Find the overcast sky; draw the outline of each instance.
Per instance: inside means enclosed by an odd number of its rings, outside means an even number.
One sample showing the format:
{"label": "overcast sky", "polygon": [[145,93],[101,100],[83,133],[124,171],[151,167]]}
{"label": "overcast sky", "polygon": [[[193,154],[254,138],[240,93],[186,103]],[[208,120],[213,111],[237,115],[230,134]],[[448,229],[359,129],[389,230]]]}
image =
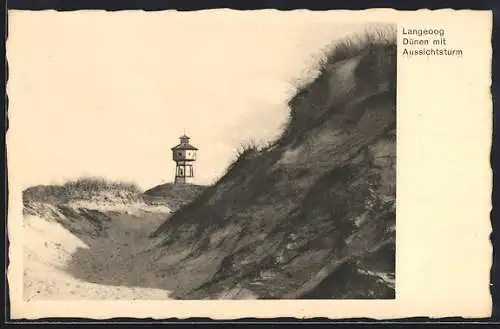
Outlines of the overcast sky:
{"label": "overcast sky", "polygon": [[64,13],[50,12],[13,12],[10,16],[8,51],[9,57],[10,135],[11,155],[23,185],[57,183],[84,175],[90,175],[137,182],[143,189],[173,180],[174,168],[170,148],[178,143],[178,137],[185,132],[199,151],[196,167],[196,182],[202,184],[211,183],[224,172],[240,144],[252,138],[259,142],[274,138],[281,131],[288,112],[286,102],[293,95],[295,80],[308,77],[308,71],[322,48],[347,34],[364,29],[361,25],[341,25],[334,22],[297,20],[287,19],[286,13],[273,17],[226,12],[202,16],[189,13],[162,12],[150,13],[142,12],[114,13],[81,11]]}

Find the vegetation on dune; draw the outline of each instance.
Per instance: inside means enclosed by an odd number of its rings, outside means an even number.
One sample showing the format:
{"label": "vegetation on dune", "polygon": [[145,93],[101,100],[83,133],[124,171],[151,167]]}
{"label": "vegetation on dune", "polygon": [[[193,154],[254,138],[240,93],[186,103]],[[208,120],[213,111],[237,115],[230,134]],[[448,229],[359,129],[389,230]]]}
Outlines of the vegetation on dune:
{"label": "vegetation on dune", "polygon": [[234,159],[232,160],[230,164],[226,170],[226,174],[235,168],[237,168],[240,163],[257,154],[262,151],[262,147],[261,149],[254,140],[249,140],[249,141],[245,143],[241,143],[239,147],[235,151]]}
{"label": "vegetation on dune", "polygon": [[63,187],[72,190],[77,190],[89,192],[110,191],[125,191],[133,193],[141,193],[141,190],[137,184],[132,182],[117,181],[113,181],[102,178],[94,177],[84,177],[78,179],[75,181],[70,181],[64,184]]}
{"label": "vegetation on dune", "polygon": [[93,198],[104,194],[110,197],[120,198],[125,197],[130,200],[140,200],[142,191],[137,184],[130,182],[108,180],[98,177],[83,177],[76,180],[67,182],[61,185],[42,185],[31,187],[23,191],[23,198],[24,202],[34,201],[38,202],[59,203],[64,203],[75,200],[89,200]]}

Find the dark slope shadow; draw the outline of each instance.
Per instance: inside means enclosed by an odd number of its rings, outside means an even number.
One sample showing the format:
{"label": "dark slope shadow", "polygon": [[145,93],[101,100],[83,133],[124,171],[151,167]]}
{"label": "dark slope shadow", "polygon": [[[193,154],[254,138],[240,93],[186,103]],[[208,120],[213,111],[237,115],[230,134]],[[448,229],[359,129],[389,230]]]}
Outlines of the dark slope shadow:
{"label": "dark slope shadow", "polygon": [[[78,232],[72,232],[86,244],[88,248],[77,248],[72,254],[70,260],[62,270],[74,277],[84,281],[104,285],[114,286],[137,287],[170,290],[175,288],[171,280],[157,273],[149,250],[153,241],[149,238],[149,234],[156,229],[165,219],[165,214],[126,215],[114,213],[109,216],[115,219],[106,225],[97,237],[93,238],[87,234],[82,234]],[[156,225],[149,223],[141,227],[143,223],[155,218],[151,216],[158,216]],[[136,225],[130,226],[131,221],[137,221]],[[116,218],[119,215],[121,219]]]}
{"label": "dark slope shadow", "polygon": [[[351,261],[347,261],[318,284],[315,288],[299,297],[299,299],[332,299],[327,296],[342,296],[342,299],[395,299],[395,289],[380,281],[359,272],[356,262]],[[386,261],[386,271],[394,271],[395,267],[395,244],[388,244],[373,255],[366,260],[375,259]]]}

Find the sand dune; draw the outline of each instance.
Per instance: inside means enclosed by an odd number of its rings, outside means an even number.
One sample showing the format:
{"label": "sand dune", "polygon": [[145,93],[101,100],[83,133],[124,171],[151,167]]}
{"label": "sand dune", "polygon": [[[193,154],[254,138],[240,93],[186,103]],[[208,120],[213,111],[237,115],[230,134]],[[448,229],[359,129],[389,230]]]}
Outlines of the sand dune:
{"label": "sand dune", "polygon": [[[106,213],[109,218],[98,235],[94,236],[84,233],[74,234],[58,222],[35,216],[25,216],[24,223],[24,295],[25,300],[48,299],[56,300],[79,299],[169,299],[169,290],[147,287],[147,281],[152,279],[149,270],[154,264],[149,264],[150,258],[140,256],[155,244],[154,240],[148,238],[148,234],[166,219],[166,214],[161,212],[130,215],[126,213]],[[137,282],[136,287],[132,282]]]}
{"label": "sand dune", "polygon": [[[25,297],[30,298],[166,299],[297,299],[391,299],[395,298],[396,150],[396,32],[387,36],[371,35],[357,43],[349,41],[337,44],[329,54],[317,78],[303,87],[290,102],[290,120],[279,139],[263,147],[247,146],[217,183],[207,187],[178,191],[178,186],[162,185],[140,194],[134,185],[83,180],[57,187],[33,187],[25,195],[42,202],[25,202],[25,210],[26,220]],[[160,207],[175,209],[170,217]]]}

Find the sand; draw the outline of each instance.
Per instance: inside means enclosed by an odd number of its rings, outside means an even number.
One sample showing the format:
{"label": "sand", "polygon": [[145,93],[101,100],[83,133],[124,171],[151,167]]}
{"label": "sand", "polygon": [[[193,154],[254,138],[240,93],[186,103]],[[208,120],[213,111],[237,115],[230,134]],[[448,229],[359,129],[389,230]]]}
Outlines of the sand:
{"label": "sand", "polygon": [[153,266],[151,257],[141,257],[141,253],[146,252],[155,244],[155,240],[148,238],[148,234],[166,220],[167,214],[160,212],[137,215],[124,213],[111,213],[111,221],[107,222],[100,235],[95,237],[73,234],[60,224],[42,217],[28,216],[24,219],[24,297],[27,300],[83,300],[97,300],[116,299],[125,300],[148,299],[169,299],[169,291],[151,287],[148,281],[155,280],[147,271]]}

